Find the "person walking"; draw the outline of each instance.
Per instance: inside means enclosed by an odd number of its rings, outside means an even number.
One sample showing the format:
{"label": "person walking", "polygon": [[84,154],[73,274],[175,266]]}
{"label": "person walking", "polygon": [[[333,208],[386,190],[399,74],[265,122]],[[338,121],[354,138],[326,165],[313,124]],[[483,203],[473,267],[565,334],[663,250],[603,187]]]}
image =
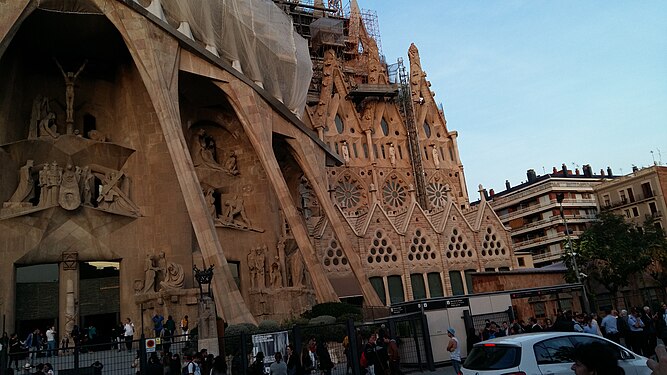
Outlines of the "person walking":
{"label": "person walking", "polygon": [[447,329],[447,334],[450,340],[447,346],[447,351],[450,352],[451,362],[452,360],[452,366],[456,374],[460,374],[461,363],[461,359],[460,344],[458,339],[455,335],[455,330],[452,326]]}
{"label": "person walking", "polygon": [[631,347],[631,350],[638,354],[642,355],[643,351],[644,329],[645,326],[642,320],[638,310],[635,306],[631,310],[631,314],[628,315],[629,339],[629,343]]}
{"label": "person walking", "polygon": [[16,333],[14,333],[10,336],[9,343],[9,350],[10,362],[8,367],[11,367],[11,363],[14,362],[15,366],[14,367],[18,372],[19,366],[19,358],[22,354],[18,354],[22,351],[22,345]]}
{"label": "person walking", "polygon": [[129,317],[128,317],[124,326],[124,337],[127,351],[131,351],[132,349],[134,330],[134,325]]}

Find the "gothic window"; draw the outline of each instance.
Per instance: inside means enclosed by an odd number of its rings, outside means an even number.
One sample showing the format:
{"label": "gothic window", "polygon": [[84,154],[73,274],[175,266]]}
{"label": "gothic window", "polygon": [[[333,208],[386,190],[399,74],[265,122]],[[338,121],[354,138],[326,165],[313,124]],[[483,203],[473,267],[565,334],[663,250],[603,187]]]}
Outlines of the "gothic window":
{"label": "gothic window", "polygon": [[384,232],[381,230],[376,231],[369,250],[367,260],[369,264],[378,263],[392,263],[398,260],[394,247],[390,239],[386,238]]}
{"label": "gothic window", "polygon": [[404,290],[401,276],[395,275],[387,277],[387,282],[389,291],[390,299],[390,303],[393,304],[397,303],[404,302],[405,299],[404,294]]}
{"label": "gothic window", "polygon": [[450,160],[454,161],[454,156],[453,147],[450,145],[448,148],[449,152]]}
{"label": "gothic window", "polygon": [[460,271],[456,270],[452,270],[454,271],[449,271],[449,276],[452,290],[452,294],[455,296],[460,295],[464,295],[465,293],[461,276]]}
{"label": "gothic window", "polygon": [[450,259],[455,258],[453,259],[460,258],[471,257],[474,255],[470,249],[466,239],[459,229],[455,227],[452,230],[451,234],[450,239],[446,253],[447,258]]}
{"label": "gothic window", "polygon": [[407,192],[405,188],[398,182],[393,180],[388,180],[383,188],[383,199],[387,205],[393,208],[398,208],[404,205],[406,201],[407,196]]}
{"label": "gothic window", "polygon": [[446,185],[441,183],[431,183],[427,186],[426,190],[429,201],[433,207],[438,207],[438,208],[442,207],[446,204],[447,200],[447,192]]}
{"label": "gothic window", "polygon": [[389,126],[387,122],[386,122],[384,118],[382,118],[381,123],[381,128],[384,135],[384,136],[388,136],[389,132]]}
{"label": "gothic window", "polygon": [[364,156],[367,160],[369,157],[369,155],[368,144],[364,143],[362,145]]}
{"label": "gothic window", "polygon": [[241,288],[241,283],[239,271],[240,267],[240,262],[238,261],[227,261],[230,273],[231,274],[234,281],[239,289]]}
{"label": "gothic window", "polygon": [[498,256],[502,256],[506,255],[507,251],[504,247],[502,242],[498,236],[493,228],[489,226],[486,229],[484,236],[484,240],[482,244],[482,248],[481,255],[487,257]]}
{"label": "gothic window", "polygon": [[431,136],[431,129],[430,125],[426,122],[424,122],[423,126],[424,132],[427,138],[430,138]]}
{"label": "gothic window", "polygon": [[336,114],[335,119],[335,123],[337,131],[340,134],[342,134],[344,130],[344,124],[340,116]]}
{"label": "gothic window", "polygon": [[417,229],[414,235],[409,249],[408,258],[411,261],[421,261],[436,260],[436,252],[434,248],[425,236],[421,229]]}
{"label": "gothic window", "polygon": [[417,273],[415,274],[411,274],[411,282],[413,297],[414,300],[421,299],[426,299],[426,291],[423,274]]}
{"label": "gothic window", "polygon": [[332,238],[329,243],[324,255],[323,263],[325,267],[328,271],[335,271],[343,269],[348,265],[348,261],[340,245],[336,239]]}
{"label": "gothic window", "polygon": [[440,273],[436,272],[432,272],[427,274],[430,296],[432,298],[439,297],[443,297],[444,295],[443,287],[441,278]]}
{"label": "gothic window", "polygon": [[358,144],[354,143],[351,145],[353,146],[353,150],[354,156],[355,158],[359,158],[358,154],[357,145]]}
{"label": "gothic window", "polygon": [[334,196],[338,204],[343,208],[351,209],[359,205],[361,198],[361,187],[355,180],[350,178],[346,176],[343,180],[339,181],[334,191]]}
{"label": "gothic window", "polygon": [[399,143],[398,148],[399,158],[402,159],[403,159],[402,149],[400,144]]}
{"label": "gothic window", "polygon": [[370,277],[369,280],[372,286],[377,294],[383,305],[387,304],[385,291],[384,287],[384,283],[382,277]]}

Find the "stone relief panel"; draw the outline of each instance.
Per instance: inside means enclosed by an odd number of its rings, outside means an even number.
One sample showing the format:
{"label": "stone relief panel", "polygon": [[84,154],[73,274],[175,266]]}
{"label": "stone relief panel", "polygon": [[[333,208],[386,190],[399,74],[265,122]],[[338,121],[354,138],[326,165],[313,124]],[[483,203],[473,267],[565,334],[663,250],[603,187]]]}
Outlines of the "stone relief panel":
{"label": "stone relief panel", "polygon": [[[11,161],[2,166],[4,176],[12,168],[11,164],[17,165],[17,187],[3,204],[0,214],[0,219],[22,215],[48,208],[59,206],[63,209],[71,211],[83,206],[124,216],[137,217],[141,215],[139,206],[131,199],[132,181],[123,169],[129,157],[135,151],[116,144],[88,139],[76,134],[59,134],[54,137],[37,137],[37,139],[28,139],[0,146]],[[39,112],[47,98],[40,97],[34,111]],[[35,133],[30,129],[29,135]]]}
{"label": "stone relief panel", "polygon": [[182,265],[171,261],[167,262],[165,251],[158,254],[147,254],[144,263],[144,278],[135,280],[134,285],[135,294],[146,294],[183,288],[185,276]]}

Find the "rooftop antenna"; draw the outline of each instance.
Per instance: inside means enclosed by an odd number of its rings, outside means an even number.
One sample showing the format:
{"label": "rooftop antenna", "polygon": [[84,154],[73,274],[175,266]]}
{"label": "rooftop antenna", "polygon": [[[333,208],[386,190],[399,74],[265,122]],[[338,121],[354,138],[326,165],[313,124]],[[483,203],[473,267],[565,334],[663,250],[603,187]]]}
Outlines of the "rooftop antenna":
{"label": "rooftop antenna", "polygon": [[655,166],[657,165],[654,154],[653,150],[650,151],[652,158],[654,167]]}

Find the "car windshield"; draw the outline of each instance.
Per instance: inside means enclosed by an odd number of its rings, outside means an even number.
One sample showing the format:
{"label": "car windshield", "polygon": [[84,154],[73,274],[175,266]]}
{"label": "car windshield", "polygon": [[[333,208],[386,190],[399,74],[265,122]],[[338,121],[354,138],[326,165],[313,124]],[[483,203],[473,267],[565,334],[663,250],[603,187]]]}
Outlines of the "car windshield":
{"label": "car windshield", "polygon": [[520,364],[521,354],[521,348],[516,346],[506,345],[490,345],[479,345],[474,347],[464,363],[464,368],[472,370],[501,370],[516,367]]}

